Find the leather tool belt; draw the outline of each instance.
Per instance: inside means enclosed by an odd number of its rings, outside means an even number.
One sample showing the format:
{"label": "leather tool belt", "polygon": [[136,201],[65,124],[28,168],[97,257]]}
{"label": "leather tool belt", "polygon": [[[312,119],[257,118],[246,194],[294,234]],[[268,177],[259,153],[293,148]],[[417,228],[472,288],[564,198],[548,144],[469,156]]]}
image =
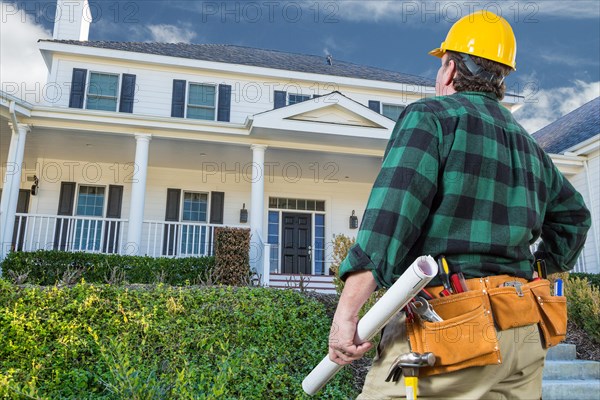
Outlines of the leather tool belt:
{"label": "leather tool belt", "polygon": [[[556,345],[565,338],[567,322],[566,296],[551,296],[549,280],[543,279],[529,282],[524,279],[503,275],[465,280],[469,291],[429,300],[430,304],[443,321],[439,322],[426,322],[417,317],[407,319],[407,330],[412,351],[420,353],[433,352],[437,358],[434,366],[421,368],[420,373],[424,376],[428,376],[455,371],[469,367],[497,364],[502,363],[496,330],[501,331],[512,328],[538,324],[543,341],[542,345],[546,348]],[[442,286],[426,288],[434,297],[444,288]]]}

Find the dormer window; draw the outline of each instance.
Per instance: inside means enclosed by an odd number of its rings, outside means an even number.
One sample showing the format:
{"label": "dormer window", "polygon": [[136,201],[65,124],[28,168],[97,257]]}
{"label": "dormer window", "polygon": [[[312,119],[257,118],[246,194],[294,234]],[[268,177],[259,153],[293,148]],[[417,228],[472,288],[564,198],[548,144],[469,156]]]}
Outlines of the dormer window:
{"label": "dormer window", "polygon": [[114,74],[91,72],[89,82],[87,86],[87,92],[86,109],[94,110],[115,111],[117,110],[119,91],[119,74]]}
{"label": "dormer window", "polygon": [[397,121],[400,115],[405,108],[405,106],[403,105],[391,104],[383,104],[382,107],[382,115],[383,115],[393,120],[393,121]]}
{"label": "dormer window", "polygon": [[186,118],[206,120],[215,120],[216,100],[216,88],[214,85],[210,85],[190,83],[189,86]]}
{"label": "dormer window", "polygon": [[298,103],[306,101],[311,99],[311,95],[306,95],[289,93],[288,96],[288,105],[292,105]]}

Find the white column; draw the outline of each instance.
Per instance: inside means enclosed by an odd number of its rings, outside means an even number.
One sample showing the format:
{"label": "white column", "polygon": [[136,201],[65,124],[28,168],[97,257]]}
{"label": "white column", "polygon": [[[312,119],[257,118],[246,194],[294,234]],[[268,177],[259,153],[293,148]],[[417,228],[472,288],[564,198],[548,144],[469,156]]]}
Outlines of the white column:
{"label": "white column", "polygon": [[21,176],[26,138],[27,134],[30,130],[30,125],[19,124],[15,127],[11,125],[13,132],[10,143],[1,201],[0,217],[0,242],[1,246],[0,253],[0,260],[3,260],[8,252],[12,239],[21,180]]}
{"label": "white column", "polygon": [[251,265],[258,273],[262,273],[263,277],[263,284],[268,284],[268,282],[264,282],[265,277],[268,277],[269,271],[264,269],[263,257],[270,256],[264,254],[263,238],[264,200],[264,157],[267,146],[263,145],[251,145],[253,157],[251,196],[250,223],[251,235],[251,253],[250,255]]}
{"label": "white column", "polygon": [[146,187],[148,160],[149,144],[152,135],[142,134],[135,135],[136,142],[135,165],[136,171],[133,177],[133,181],[131,191],[127,240],[124,251],[127,255],[141,255],[141,248],[143,221],[145,202]]}

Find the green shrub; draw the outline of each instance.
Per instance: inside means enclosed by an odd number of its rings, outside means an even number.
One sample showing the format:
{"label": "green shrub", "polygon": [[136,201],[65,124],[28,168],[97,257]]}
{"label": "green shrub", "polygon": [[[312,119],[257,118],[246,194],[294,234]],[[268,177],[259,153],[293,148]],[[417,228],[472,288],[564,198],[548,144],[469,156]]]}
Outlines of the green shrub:
{"label": "green shrub", "polygon": [[581,279],[572,274],[565,283],[565,294],[567,297],[569,319],[586,332],[595,342],[600,343],[600,289],[592,285],[585,279]]}
{"label": "green shrub", "polygon": [[215,273],[217,281],[225,285],[240,286],[245,286],[249,284],[250,276],[249,252],[250,252],[250,229],[236,228],[220,227],[215,229],[215,236],[216,240],[215,251]]}
{"label": "green shrub", "polygon": [[[92,285],[85,283],[63,288],[18,287],[0,279],[0,398],[83,399],[306,399],[301,387],[301,381],[327,352],[327,339],[331,321],[326,315],[324,305],[293,291],[262,288],[138,286],[134,289],[109,285]],[[350,368],[346,368],[336,376],[316,398],[342,399],[355,398]]]}
{"label": "green shrub", "polygon": [[589,283],[596,287],[596,288],[600,289],[600,274],[584,273],[570,273],[569,275],[572,277],[576,277],[582,279],[587,279]]}
{"label": "green shrub", "polygon": [[79,252],[48,251],[41,250],[34,252],[10,252],[2,264],[3,273],[7,276],[27,274],[27,281],[34,284],[45,285],[53,285],[59,283],[76,283],[80,277],[91,283],[119,283],[123,282],[148,284],[160,282],[172,285],[182,285],[188,283],[199,283],[205,280],[214,267],[214,257],[164,258],[155,258],[147,256],[131,256],[110,254],[110,255]]}

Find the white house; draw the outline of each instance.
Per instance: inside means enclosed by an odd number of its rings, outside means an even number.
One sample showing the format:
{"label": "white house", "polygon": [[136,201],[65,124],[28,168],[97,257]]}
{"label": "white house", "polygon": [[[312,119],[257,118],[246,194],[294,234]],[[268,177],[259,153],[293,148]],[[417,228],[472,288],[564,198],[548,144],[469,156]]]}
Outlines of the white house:
{"label": "white house", "polygon": [[598,229],[600,222],[600,103],[600,96],[578,108],[533,134],[534,137],[545,151],[550,154],[553,161],[574,186],[582,195],[592,215],[592,224],[583,252],[574,270],[580,272],[600,273],[600,233]]}
{"label": "white house", "polygon": [[[46,104],[34,106],[4,93],[0,101],[0,160],[5,167],[1,205],[2,258],[8,251],[46,249],[178,257],[211,254],[214,226],[248,227],[252,233],[252,265],[262,276],[265,284],[282,285],[301,274],[310,275],[313,288],[330,287],[329,264],[333,234],[356,235],[350,216],[360,219],[396,118],[407,104],[435,93],[433,80],[314,56],[226,45],[177,44],[86,41],[91,17],[82,14],[76,18],[56,19],[53,39],[38,42],[48,69],[48,83],[44,90]],[[517,109],[519,99],[509,94],[503,102],[510,109]]]}

